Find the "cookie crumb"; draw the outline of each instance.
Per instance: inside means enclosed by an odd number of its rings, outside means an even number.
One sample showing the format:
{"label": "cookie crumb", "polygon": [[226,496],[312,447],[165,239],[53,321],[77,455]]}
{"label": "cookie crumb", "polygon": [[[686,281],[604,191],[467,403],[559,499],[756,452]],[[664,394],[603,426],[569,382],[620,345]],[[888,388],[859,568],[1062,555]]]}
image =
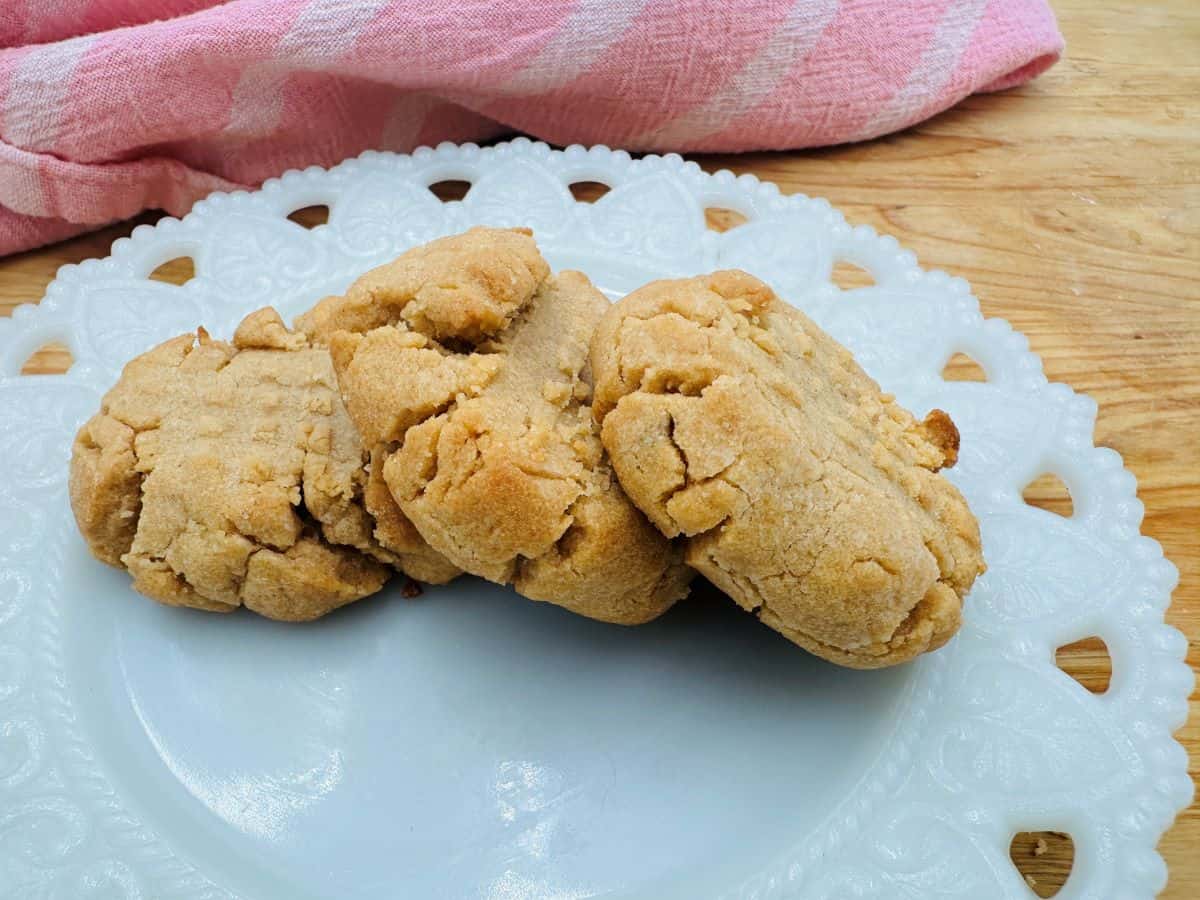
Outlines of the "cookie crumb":
{"label": "cookie crumb", "polygon": [[1033,856],[1039,857],[1048,852],[1048,844],[1044,838],[1039,838],[1037,841],[1035,846],[1032,851]]}
{"label": "cookie crumb", "polygon": [[1037,880],[1031,875],[1025,875],[1024,878],[1027,884],[1031,888],[1036,888],[1037,884]]}
{"label": "cookie crumb", "polygon": [[567,403],[572,393],[570,385],[557,381],[548,381],[544,383],[542,390],[542,396],[547,402],[557,406],[562,406]]}
{"label": "cookie crumb", "polygon": [[411,578],[407,578],[401,590],[402,596],[408,599],[414,599],[423,595],[424,589],[420,583]]}

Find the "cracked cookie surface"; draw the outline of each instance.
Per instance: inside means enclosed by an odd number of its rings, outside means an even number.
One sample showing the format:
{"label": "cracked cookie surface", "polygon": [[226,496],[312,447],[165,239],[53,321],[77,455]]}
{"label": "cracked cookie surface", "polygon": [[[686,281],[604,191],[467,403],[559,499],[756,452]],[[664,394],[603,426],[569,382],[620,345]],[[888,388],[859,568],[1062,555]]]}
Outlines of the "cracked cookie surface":
{"label": "cracked cookie surface", "polygon": [[240,324],[232,344],[211,340],[204,331],[171,339],[131,361],[96,413],[77,433],[71,461],[70,496],[78,526],[97,559],[128,570],[138,591],[166,604],[226,612],[242,605],[270,618],[306,621],[379,590],[389,575],[388,564],[445,572],[449,566],[414,533],[385,549],[375,537],[376,524],[364,505],[367,478],[362,445],[340,399],[328,352],[285,328],[273,309],[254,312]]}
{"label": "cracked cookie surface", "polygon": [[948,416],[936,409],[921,423],[880,390],[846,350],[755,278],[737,270],[702,277],[650,283],[610,308],[593,335],[591,357],[595,381],[593,408],[607,450],[626,493],[665,535],[687,537],[686,561],[765,623],[812,653],[844,665],[867,668],[896,664],[944,644],[960,625],[962,599],[983,567],[978,525],[958,490],[937,472],[957,459],[958,433]]}
{"label": "cracked cookie surface", "polygon": [[631,505],[613,477],[589,409],[588,338],[609,304],[582,274],[568,271],[552,277],[528,230],[476,229],[414,250],[363,277],[341,298],[328,298],[297,323],[312,335],[327,339],[347,407],[368,446],[384,460],[383,479],[403,512],[431,545],[464,570],[496,582],[510,583],[527,598],[551,602],[592,618],[628,624],[652,620],[685,594],[690,576],[677,550]]}

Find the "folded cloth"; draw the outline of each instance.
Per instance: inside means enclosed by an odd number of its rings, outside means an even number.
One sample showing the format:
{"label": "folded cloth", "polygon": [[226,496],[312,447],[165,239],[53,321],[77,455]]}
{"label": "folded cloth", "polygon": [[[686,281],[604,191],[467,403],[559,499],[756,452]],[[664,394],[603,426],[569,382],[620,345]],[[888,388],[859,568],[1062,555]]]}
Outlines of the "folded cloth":
{"label": "folded cloth", "polygon": [[1046,0],[228,0],[69,0],[6,0],[0,15],[0,254],[30,248],[154,207],[179,215],[210,191],[250,186],[290,168],[334,164],[367,148],[404,150],[445,140],[480,140],[519,130],[556,144],[605,143],[634,150],[735,151],[805,147],[866,139],[911,125],[978,91],[1000,90],[1033,78],[1056,61],[1064,45]]}

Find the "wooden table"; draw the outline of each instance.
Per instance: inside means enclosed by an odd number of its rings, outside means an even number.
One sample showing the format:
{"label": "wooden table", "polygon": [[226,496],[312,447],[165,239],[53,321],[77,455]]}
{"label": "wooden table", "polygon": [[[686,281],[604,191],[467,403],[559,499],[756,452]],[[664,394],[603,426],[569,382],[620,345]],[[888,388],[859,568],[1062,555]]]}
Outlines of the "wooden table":
{"label": "wooden table", "polygon": [[[774,181],[785,190],[827,197],[855,223],[867,222],[914,250],[924,264],[964,276],[971,282],[987,316],[1002,316],[1028,335],[1050,378],[1092,395],[1100,404],[1096,443],[1118,450],[1138,478],[1147,534],[1160,541],[1182,577],[1167,618],[1189,636],[1189,664],[1200,664],[1200,5],[1193,0],[1148,3],[1107,0],[1056,0],[1068,47],[1067,58],[1036,83],[1008,93],[975,97],[914,130],[866,144],[807,152],[700,158],[707,169],[726,167]],[[36,302],[59,265],[107,254],[110,243],[137,223],[124,223],[72,241],[0,260],[0,314],[19,303]],[[1166,898],[1200,898],[1200,808],[1184,812],[1159,846],[1172,871]],[[1046,852],[1034,856],[1031,841],[1014,847],[1014,856],[1044,896],[1069,870],[1069,846],[1050,838]],[[1107,659],[1101,646],[1085,642],[1060,654],[1061,665],[1091,687],[1107,684]],[[1200,756],[1200,705],[1193,696],[1191,718],[1179,735],[1191,754],[1193,779]],[[32,359],[28,371],[61,371],[70,360],[64,350],[51,348]],[[1051,485],[1038,485],[1031,500],[1061,510],[1068,501]]]}

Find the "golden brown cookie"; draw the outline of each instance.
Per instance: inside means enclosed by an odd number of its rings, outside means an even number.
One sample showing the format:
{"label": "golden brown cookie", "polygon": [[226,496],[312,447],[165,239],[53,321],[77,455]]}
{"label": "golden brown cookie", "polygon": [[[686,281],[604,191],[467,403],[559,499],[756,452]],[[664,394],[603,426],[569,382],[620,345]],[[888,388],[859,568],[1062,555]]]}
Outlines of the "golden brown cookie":
{"label": "golden brown cookie", "polygon": [[611,307],[594,333],[590,358],[596,384],[593,411],[614,468],[627,494],[666,536],[687,536],[686,560],[759,619],[809,651],[843,665],[867,668],[896,664],[942,645],[959,628],[962,598],[983,568],[978,525],[960,494],[937,470],[955,461],[959,436],[948,416],[937,409],[921,424],[880,390],[846,350],[750,274],[726,270],[704,277],[649,283]]}
{"label": "golden brown cookie", "polygon": [[410,331],[441,341],[457,340],[475,343],[501,332],[551,272],[527,229],[503,229],[476,227],[463,234],[442,238],[409,250],[394,261],[371,270],[356,280],[343,296],[327,298],[296,320],[296,326],[317,342],[326,343],[336,330],[362,333],[378,327],[401,323]]}
{"label": "golden brown cookie", "polygon": [[130,362],[98,412],[77,434],[71,463],[70,495],[77,522],[94,555],[131,573],[136,590],[164,603],[226,612],[242,605],[271,618],[307,621],[378,590],[388,577],[387,563],[401,565],[415,577],[443,580],[457,572],[414,533],[385,547],[375,538],[376,524],[364,505],[367,477],[362,446],[340,399],[328,352],[285,328],[274,310],[262,309],[245,318],[230,344],[209,339],[204,331],[171,339]]}
{"label": "golden brown cookie", "polygon": [[581,273],[565,272],[553,278],[527,230],[475,229],[419,248],[364,276],[341,298],[328,298],[297,323],[318,339],[327,338],[347,408],[376,459],[384,458],[383,477],[393,498],[429,544],[462,569],[500,583],[510,582],[525,596],[554,603],[596,619],[631,624],[653,619],[685,594],[690,574],[673,548],[627,500],[607,464],[589,408],[588,340],[608,303]]}

